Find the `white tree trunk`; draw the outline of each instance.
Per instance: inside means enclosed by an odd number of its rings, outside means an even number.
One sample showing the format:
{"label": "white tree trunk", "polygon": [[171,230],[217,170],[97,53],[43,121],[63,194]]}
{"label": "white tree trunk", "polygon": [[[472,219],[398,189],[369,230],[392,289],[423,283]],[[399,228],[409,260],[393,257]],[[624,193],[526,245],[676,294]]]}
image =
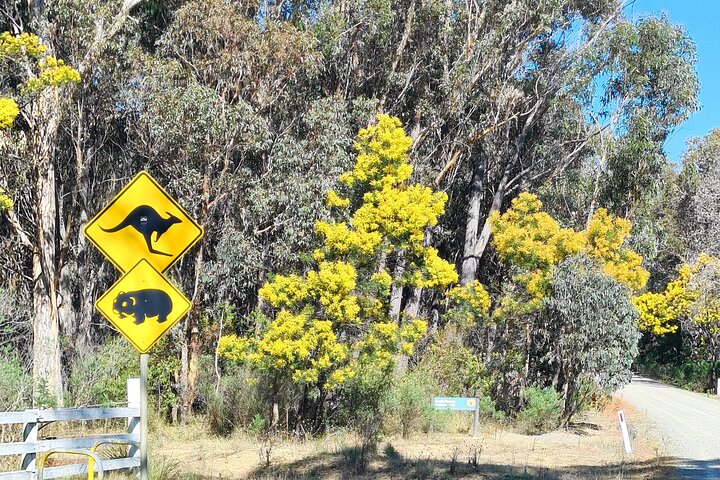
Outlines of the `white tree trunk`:
{"label": "white tree trunk", "polygon": [[478,239],[478,234],[480,218],[480,211],[483,192],[482,190],[485,172],[484,165],[482,159],[475,159],[473,163],[473,172],[470,192],[468,202],[468,210],[466,224],[462,266],[461,267],[460,284],[467,285],[473,282],[476,276],[479,263],[479,258],[475,256],[476,246]]}
{"label": "white tree trunk", "polygon": [[33,296],[34,312],[33,331],[34,335],[33,352],[33,374],[35,399],[41,393],[43,384],[47,390],[47,394],[56,400],[57,406],[63,406],[63,398],[59,334],[59,319],[57,301],[58,274],[56,260],[57,224],[57,205],[55,175],[55,169],[51,151],[57,129],[56,117],[51,115],[47,124],[40,127],[43,131],[36,138],[37,143],[33,151],[35,163],[38,167],[36,183],[37,206],[36,219],[36,236],[33,254],[33,273],[34,283]]}

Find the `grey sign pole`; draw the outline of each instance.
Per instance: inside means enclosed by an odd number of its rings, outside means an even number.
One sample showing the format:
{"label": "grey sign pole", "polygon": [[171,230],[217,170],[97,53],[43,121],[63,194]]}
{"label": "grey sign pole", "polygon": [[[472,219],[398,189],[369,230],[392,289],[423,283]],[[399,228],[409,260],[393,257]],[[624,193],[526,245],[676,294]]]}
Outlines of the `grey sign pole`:
{"label": "grey sign pole", "polygon": [[479,422],[479,400],[476,396],[475,401],[475,406],[473,422],[473,436],[476,436],[478,432]]}
{"label": "grey sign pole", "polygon": [[148,371],[148,354],[140,354],[140,413],[141,417],[140,446],[140,480],[148,480],[148,406],[147,393]]}

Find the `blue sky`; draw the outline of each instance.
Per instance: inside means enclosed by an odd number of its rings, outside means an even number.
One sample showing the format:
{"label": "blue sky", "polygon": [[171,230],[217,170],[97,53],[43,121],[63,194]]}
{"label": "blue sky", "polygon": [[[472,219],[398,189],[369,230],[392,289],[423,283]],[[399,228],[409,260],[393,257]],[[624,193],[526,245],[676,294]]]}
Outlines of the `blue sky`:
{"label": "blue sky", "polygon": [[675,163],[680,162],[685,148],[686,139],[703,136],[716,127],[720,127],[720,0],[636,0],[628,9],[628,14],[634,18],[665,12],[673,23],[683,25],[696,44],[698,57],[697,70],[700,82],[700,110],[678,128],[666,142],[665,147],[669,160]]}

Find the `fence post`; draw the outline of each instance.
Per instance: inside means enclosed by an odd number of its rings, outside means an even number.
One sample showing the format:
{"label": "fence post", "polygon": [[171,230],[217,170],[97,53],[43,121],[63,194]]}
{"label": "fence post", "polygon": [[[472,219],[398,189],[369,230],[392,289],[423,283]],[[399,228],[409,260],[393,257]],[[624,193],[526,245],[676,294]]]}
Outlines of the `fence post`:
{"label": "fence post", "polygon": [[[29,422],[23,424],[23,443],[36,443],[38,439],[38,433],[37,412],[32,410],[26,410],[27,413],[31,411],[35,413],[35,421]],[[21,461],[21,469],[34,472],[36,468],[36,452],[23,454]]]}
{"label": "fence post", "polygon": [[[141,397],[140,386],[140,378],[127,378],[127,388],[128,408],[140,408]],[[139,439],[141,427],[140,415],[136,417],[128,417],[128,434],[136,434]],[[134,446],[129,446],[128,457],[137,458],[139,462],[140,454],[139,447]]]}

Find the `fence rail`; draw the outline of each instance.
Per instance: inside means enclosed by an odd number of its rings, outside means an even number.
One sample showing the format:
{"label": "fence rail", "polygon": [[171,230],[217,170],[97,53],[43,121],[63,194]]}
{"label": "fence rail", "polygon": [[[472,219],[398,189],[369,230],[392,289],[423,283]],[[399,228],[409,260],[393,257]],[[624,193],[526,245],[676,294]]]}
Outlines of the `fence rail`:
{"label": "fence rail", "polygon": [[[96,444],[119,443],[128,445],[127,457],[103,460],[102,467],[104,471],[137,468],[141,465],[137,446],[140,440],[139,379],[132,378],[127,381],[128,407],[102,408],[42,409],[15,412],[0,412],[0,425],[23,424],[23,442],[0,443],[0,456],[21,455],[20,469],[12,472],[0,472],[0,480],[34,480],[38,478],[38,472],[36,466],[36,456],[52,450],[66,450],[70,449],[90,451]],[[38,437],[38,432],[41,426],[54,422],[101,420],[123,418],[127,420],[127,432],[76,437],[43,439]],[[43,468],[42,480],[60,478],[87,473],[89,467],[85,462],[66,465]]]}

